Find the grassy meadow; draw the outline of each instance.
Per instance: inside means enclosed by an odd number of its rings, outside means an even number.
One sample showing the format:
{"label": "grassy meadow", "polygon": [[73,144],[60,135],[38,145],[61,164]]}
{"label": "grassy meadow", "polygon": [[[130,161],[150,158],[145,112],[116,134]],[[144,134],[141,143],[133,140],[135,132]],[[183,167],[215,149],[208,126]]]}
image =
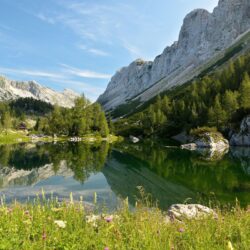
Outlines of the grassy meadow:
{"label": "grassy meadow", "polygon": [[82,202],[74,202],[71,196],[71,201],[59,203],[55,200],[38,199],[32,203],[20,204],[15,202],[10,205],[5,205],[3,200],[0,209],[0,249],[17,249],[21,250],[38,249],[62,249],[66,250],[70,249],[103,250],[135,250],[139,249],[158,250],[177,250],[194,249],[201,250],[216,249],[221,250],[226,249],[231,250],[233,249],[248,250],[250,245],[250,211],[246,209],[236,208],[223,211],[217,209],[218,217],[215,219],[211,217],[193,220],[188,220],[181,222],[175,220],[167,222],[165,213],[157,208],[147,208],[139,203],[133,211],[129,210],[126,202],[115,212],[112,215],[105,213],[105,208],[102,215],[93,209],[87,209]]}

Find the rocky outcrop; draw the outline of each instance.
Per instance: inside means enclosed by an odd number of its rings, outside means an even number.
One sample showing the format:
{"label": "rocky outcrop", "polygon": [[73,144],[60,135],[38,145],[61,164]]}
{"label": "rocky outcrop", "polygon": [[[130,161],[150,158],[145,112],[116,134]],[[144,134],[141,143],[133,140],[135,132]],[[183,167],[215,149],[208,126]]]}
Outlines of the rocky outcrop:
{"label": "rocky outcrop", "polygon": [[193,136],[189,136],[189,140],[193,142],[191,143],[181,145],[181,149],[191,150],[191,151],[195,150],[200,153],[203,159],[211,161],[212,160],[220,160],[229,150],[229,144],[228,140],[225,139],[221,133],[217,132],[205,132],[198,135]]}
{"label": "rocky outcrop", "polygon": [[188,137],[191,142],[191,143],[181,145],[181,149],[185,149],[194,150],[201,148],[205,148],[216,151],[224,151],[224,150],[229,148],[229,144],[228,140],[225,139],[221,133],[217,132],[204,132],[202,133],[197,135],[191,136]]}
{"label": "rocky outcrop", "polygon": [[221,151],[229,148],[229,142],[218,132],[205,132],[198,136],[199,137],[195,139],[194,143],[196,144],[197,148],[207,148],[212,149],[217,151]]}
{"label": "rocky outcrop", "polygon": [[173,204],[168,210],[168,215],[170,218],[171,219],[176,219],[180,221],[181,221],[184,219],[196,219],[203,218],[208,216],[217,217],[217,214],[211,209],[205,206],[198,204],[190,204],[186,205],[182,204]]}
{"label": "rocky outcrop", "polygon": [[208,60],[219,54],[235,42],[242,34],[250,29],[250,0],[220,0],[218,5],[212,13],[202,9],[197,9],[188,14],[185,18],[179,36],[179,40],[171,46],[166,48],[161,55],[157,56],[153,62],[149,61],[144,61],[140,59],[133,62],[127,67],[121,68],[112,78],[104,94],[100,96],[98,100],[103,106],[105,110],[110,110],[129,101],[138,99],[142,102],[144,102],[161,92],[174,86],[182,84],[196,75],[197,75],[197,69],[203,64],[205,65]]}
{"label": "rocky outcrop", "polygon": [[0,101],[6,101],[21,98],[29,97],[43,101],[53,104],[56,104],[63,107],[72,107],[76,98],[80,96],[80,95],[72,91],[67,89],[60,93],[53,90],[49,88],[41,86],[41,85],[34,81],[23,82],[10,80],[4,77],[0,76]]}
{"label": "rocky outcrop", "polygon": [[237,133],[233,134],[230,140],[230,145],[233,146],[250,146],[250,115],[246,117],[245,117],[241,123],[240,128],[240,129],[239,133]]}

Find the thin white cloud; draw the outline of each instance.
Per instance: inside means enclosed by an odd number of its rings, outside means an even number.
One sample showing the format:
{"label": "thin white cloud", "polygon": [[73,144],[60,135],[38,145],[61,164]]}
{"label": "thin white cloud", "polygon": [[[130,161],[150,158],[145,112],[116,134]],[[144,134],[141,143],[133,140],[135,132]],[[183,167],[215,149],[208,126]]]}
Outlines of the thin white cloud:
{"label": "thin white cloud", "polygon": [[55,24],[56,22],[56,20],[54,18],[47,16],[46,15],[42,13],[39,13],[35,16],[41,20],[50,24]]}
{"label": "thin white cloud", "polygon": [[108,56],[110,55],[106,52],[98,49],[90,48],[88,51],[93,54],[99,56]]}
{"label": "thin white cloud", "polygon": [[91,93],[92,94],[96,94],[104,92],[105,88],[93,86],[92,84],[86,83],[85,83],[81,81],[66,79],[54,79],[57,83],[61,83],[60,86],[65,86],[65,84],[69,84],[71,87],[79,89],[80,88],[87,92]]}
{"label": "thin white cloud", "polygon": [[43,71],[35,70],[17,69],[8,68],[0,67],[0,73],[5,74],[16,74],[30,76],[38,77],[55,78],[62,78],[61,74],[57,73]]}
{"label": "thin white cloud", "polygon": [[78,48],[87,52],[96,56],[101,56],[103,57],[110,56],[110,54],[102,50],[94,48],[89,48],[86,46],[81,44],[81,45],[76,46],[78,47]]}
{"label": "thin white cloud", "polygon": [[82,77],[85,78],[102,79],[110,79],[112,75],[100,73],[92,71],[87,70],[83,70],[64,64],[62,64],[60,65],[64,67],[64,72],[65,72],[74,76]]}
{"label": "thin white cloud", "polygon": [[123,41],[123,45],[122,43],[123,48],[127,50],[130,54],[133,59],[134,57],[134,59],[142,56],[140,50],[135,46],[125,41]]}
{"label": "thin white cloud", "polygon": [[[66,65],[65,64],[63,69],[59,70],[59,72],[50,72],[38,70],[16,69],[0,67],[0,75],[6,75],[9,77],[19,78],[20,76],[29,77],[39,78],[39,82],[43,85],[41,81],[46,80],[46,82],[51,82],[55,86],[72,89],[80,93],[85,93],[88,98],[92,101],[95,101],[100,94],[104,92],[105,88],[104,87],[96,86],[92,84],[80,81],[81,80],[74,79],[75,76],[81,75],[83,74],[75,74],[72,72],[68,72],[68,68],[66,71],[65,69]],[[95,76],[96,76],[97,72],[92,72],[87,71],[89,75],[91,73],[91,78]],[[97,75],[99,79],[101,75]]]}

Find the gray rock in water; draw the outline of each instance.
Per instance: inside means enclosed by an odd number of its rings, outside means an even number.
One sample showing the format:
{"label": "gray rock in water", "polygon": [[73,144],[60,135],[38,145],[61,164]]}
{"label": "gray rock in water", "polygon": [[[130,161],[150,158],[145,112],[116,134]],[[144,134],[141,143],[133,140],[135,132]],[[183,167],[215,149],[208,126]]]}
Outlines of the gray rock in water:
{"label": "gray rock in water", "polygon": [[197,148],[197,145],[194,143],[188,143],[190,144],[185,144],[181,145],[181,149],[194,150],[198,149]]}
{"label": "gray rock in water", "polygon": [[133,136],[129,136],[130,141],[134,143],[137,143],[141,140],[138,138]]}
{"label": "gray rock in water", "polygon": [[217,215],[214,211],[214,210],[202,205],[198,204],[190,204],[186,205],[182,204],[173,204],[168,210],[168,215],[170,218],[180,220],[180,221],[184,219],[195,219],[202,218],[208,216],[218,217],[217,216]]}
{"label": "gray rock in water", "polygon": [[229,142],[218,132],[208,132],[201,134],[194,142],[197,146],[199,148],[210,148],[211,150],[218,151],[223,151],[228,148],[229,148]]}
{"label": "gray rock in water", "polygon": [[237,133],[233,134],[230,140],[230,145],[235,146],[250,146],[250,115],[249,115],[242,120],[239,133]]}

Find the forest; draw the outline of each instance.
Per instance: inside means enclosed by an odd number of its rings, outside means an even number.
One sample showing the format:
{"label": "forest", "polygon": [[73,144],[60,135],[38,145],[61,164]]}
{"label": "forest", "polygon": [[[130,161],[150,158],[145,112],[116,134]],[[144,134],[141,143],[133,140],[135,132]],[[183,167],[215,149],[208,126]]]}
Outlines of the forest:
{"label": "forest", "polygon": [[83,96],[75,100],[75,106],[72,108],[65,108],[49,104],[48,103],[30,98],[23,98],[9,102],[0,102],[0,115],[1,119],[0,126],[1,131],[6,131],[9,129],[19,129],[20,124],[27,123],[27,120],[31,120],[35,121],[35,125],[30,129],[32,133],[38,133],[47,135],[70,136],[82,136],[93,133],[102,137],[106,137],[109,133],[109,126],[104,112],[98,103],[91,104],[89,100]]}
{"label": "forest", "polygon": [[178,132],[185,131],[189,132],[192,128],[203,127],[201,126],[213,127],[226,134],[231,130],[239,127],[239,123],[244,116],[250,113],[250,53],[229,62],[222,69],[214,70],[213,72],[202,77],[199,77],[191,82],[171,90],[164,94],[158,95],[154,102],[149,105],[143,110],[126,118],[116,121],[114,125],[116,133],[120,135],[127,136],[130,134],[146,136],[162,135],[167,137],[177,134]]}

